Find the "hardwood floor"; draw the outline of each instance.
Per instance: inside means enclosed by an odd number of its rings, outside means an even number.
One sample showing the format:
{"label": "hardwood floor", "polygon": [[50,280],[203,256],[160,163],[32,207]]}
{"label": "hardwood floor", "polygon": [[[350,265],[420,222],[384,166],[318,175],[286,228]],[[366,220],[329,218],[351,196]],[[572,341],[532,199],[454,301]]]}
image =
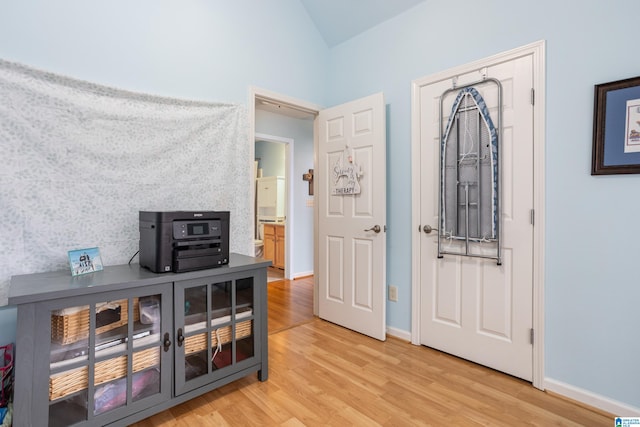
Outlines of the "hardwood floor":
{"label": "hardwood floor", "polygon": [[270,335],[278,332],[313,320],[313,276],[292,281],[288,280],[284,280],[269,282],[267,286],[268,292],[268,330]]}
{"label": "hardwood floor", "polygon": [[608,426],[613,424],[613,416],[595,411],[535,389],[528,383],[466,361],[394,338],[381,342],[313,317],[311,313],[312,278],[302,281],[269,283],[269,380],[262,382],[252,375],[135,424],[139,427],[170,426],[350,426],[514,426],[519,425],[554,426]]}
{"label": "hardwood floor", "polygon": [[284,270],[273,267],[269,267],[267,268],[268,278],[268,282],[283,280],[284,280]]}

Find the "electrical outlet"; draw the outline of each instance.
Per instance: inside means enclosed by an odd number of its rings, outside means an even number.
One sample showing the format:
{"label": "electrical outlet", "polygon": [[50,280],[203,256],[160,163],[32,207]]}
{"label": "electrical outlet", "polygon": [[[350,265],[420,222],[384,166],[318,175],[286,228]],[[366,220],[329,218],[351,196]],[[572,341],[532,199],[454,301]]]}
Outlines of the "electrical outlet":
{"label": "electrical outlet", "polygon": [[397,286],[391,285],[389,285],[388,290],[388,297],[390,301],[397,302],[398,300],[398,290]]}

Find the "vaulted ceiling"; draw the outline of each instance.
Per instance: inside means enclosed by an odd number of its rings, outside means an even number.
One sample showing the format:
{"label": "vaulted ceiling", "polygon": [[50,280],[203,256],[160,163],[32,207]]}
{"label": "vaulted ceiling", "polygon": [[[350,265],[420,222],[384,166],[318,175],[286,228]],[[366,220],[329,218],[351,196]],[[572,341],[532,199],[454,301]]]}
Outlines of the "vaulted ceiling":
{"label": "vaulted ceiling", "polygon": [[405,11],[426,0],[300,0],[329,47],[333,47]]}
{"label": "vaulted ceiling", "polygon": [[[329,47],[333,47],[356,36],[361,33],[405,11],[426,0],[300,0],[320,33]],[[255,108],[300,119],[312,120],[315,115],[266,99],[257,99]]]}

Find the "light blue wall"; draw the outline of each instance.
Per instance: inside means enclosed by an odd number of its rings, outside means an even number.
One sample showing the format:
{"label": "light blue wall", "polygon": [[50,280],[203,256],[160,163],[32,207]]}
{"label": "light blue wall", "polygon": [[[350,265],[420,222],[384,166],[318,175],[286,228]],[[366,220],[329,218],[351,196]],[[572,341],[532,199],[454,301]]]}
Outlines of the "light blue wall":
{"label": "light blue wall", "polygon": [[[217,101],[247,102],[249,84],[322,105],[333,105],[378,91],[385,91],[388,114],[388,281],[400,287],[400,302],[388,305],[388,325],[405,331],[410,329],[410,261],[411,257],[410,84],[412,80],[542,39],[547,41],[546,191],[545,376],[640,408],[640,342],[638,338],[640,287],[637,253],[640,176],[590,177],[593,84],[639,75],[636,36],[640,4],[635,0],[600,1],[588,0],[517,2],[508,0],[468,1],[430,0],[380,26],[328,51],[298,0],[182,0],[109,0],[8,0],[0,3],[0,58],[99,83],[161,95]],[[15,315],[12,309],[0,311],[0,345],[15,338]]]}
{"label": "light blue wall", "polygon": [[503,0],[452,2],[448,0],[429,0],[401,15],[331,50],[328,106],[384,90],[388,111],[388,282],[399,286],[399,303],[388,303],[388,326],[410,331],[411,283],[411,126],[410,85],[412,80],[543,39],[547,42],[546,184],[545,307],[545,375],[549,378],[640,408],[640,331],[640,271],[638,264],[640,225],[638,220],[640,175],[596,177],[590,176],[594,85],[640,75],[640,62],[636,32],[640,3],[635,0],[603,1],[558,1],[518,2]]}
{"label": "light blue wall", "polygon": [[[313,25],[306,11],[298,0],[233,0],[138,0],[134,1],[120,0],[105,1],[97,0],[10,0],[0,2],[0,58],[76,78],[129,90],[188,99],[246,104],[251,85],[323,105],[328,49]],[[15,308],[0,308],[0,345],[15,341],[16,313]]]}
{"label": "light blue wall", "polygon": [[288,228],[287,232],[293,232],[295,236],[295,249],[291,254],[291,259],[290,273],[293,277],[310,274],[313,270],[313,208],[307,205],[306,201],[314,197],[308,195],[308,183],[302,180],[302,175],[314,167],[313,140],[313,120],[296,119],[260,110],[257,110],[255,128],[257,133],[293,139],[293,157],[294,169],[292,178],[293,190],[293,226]]}
{"label": "light blue wall", "polygon": [[0,3],[0,57],[50,71],[117,87],[160,95],[191,99],[246,103],[248,96],[247,86],[252,85],[313,102],[322,103],[328,49],[299,0],[180,0],[109,0],[7,0]]}
{"label": "light blue wall", "polygon": [[263,177],[274,176],[284,176],[286,171],[285,166],[285,145],[281,143],[270,142],[266,141],[256,141],[255,146],[255,159],[259,162],[258,166],[262,171]]}

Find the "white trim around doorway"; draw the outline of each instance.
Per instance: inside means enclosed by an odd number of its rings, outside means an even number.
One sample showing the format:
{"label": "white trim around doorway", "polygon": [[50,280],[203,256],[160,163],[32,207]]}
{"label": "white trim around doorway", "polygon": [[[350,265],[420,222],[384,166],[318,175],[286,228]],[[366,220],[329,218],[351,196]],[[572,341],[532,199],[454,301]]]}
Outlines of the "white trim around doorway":
{"label": "white trim around doorway", "polygon": [[285,262],[284,277],[287,279],[294,279],[291,275],[291,268],[293,255],[291,249],[293,241],[293,236],[295,236],[294,221],[293,196],[294,152],[294,139],[260,133],[255,133],[254,143],[258,141],[262,141],[274,143],[280,143],[285,145],[285,197],[286,203],[285,222],[286,226],[285,241]]}
{"label": "white trim around doorway", "polygon": [[[249,135],[251,151],[250,158],[252,163],[255,156],[255,108],[256,100],[261,100],[275,103],[284,107],[317,116],[322,107],[318,105],[257,87],[249,86],[248,103]],[[318,221],[317,204],[314,204],[314,226],[313,236],[314,240],[314,272],[318,269],[317,233],[318,227]],[[318,315],[318,277],[314,274],[314,282],[313,311],[314,315]],[[317,151],[318,147],[317,128],[317,122],[314,118],[314,169],[317,169]],[[317,194],[317,182],[314,182],[314,194]],[[255,187],[249,183],[250,188],[255,192]],[[252,215],[255,221],[255,210]],[[286,248],[291,247],[287,243]],[[291,260],[287,259],[286,264]],[[311,271],[310,273],[304,275],[313,274]],[[287,233],[289,236],[293,233]]]}

